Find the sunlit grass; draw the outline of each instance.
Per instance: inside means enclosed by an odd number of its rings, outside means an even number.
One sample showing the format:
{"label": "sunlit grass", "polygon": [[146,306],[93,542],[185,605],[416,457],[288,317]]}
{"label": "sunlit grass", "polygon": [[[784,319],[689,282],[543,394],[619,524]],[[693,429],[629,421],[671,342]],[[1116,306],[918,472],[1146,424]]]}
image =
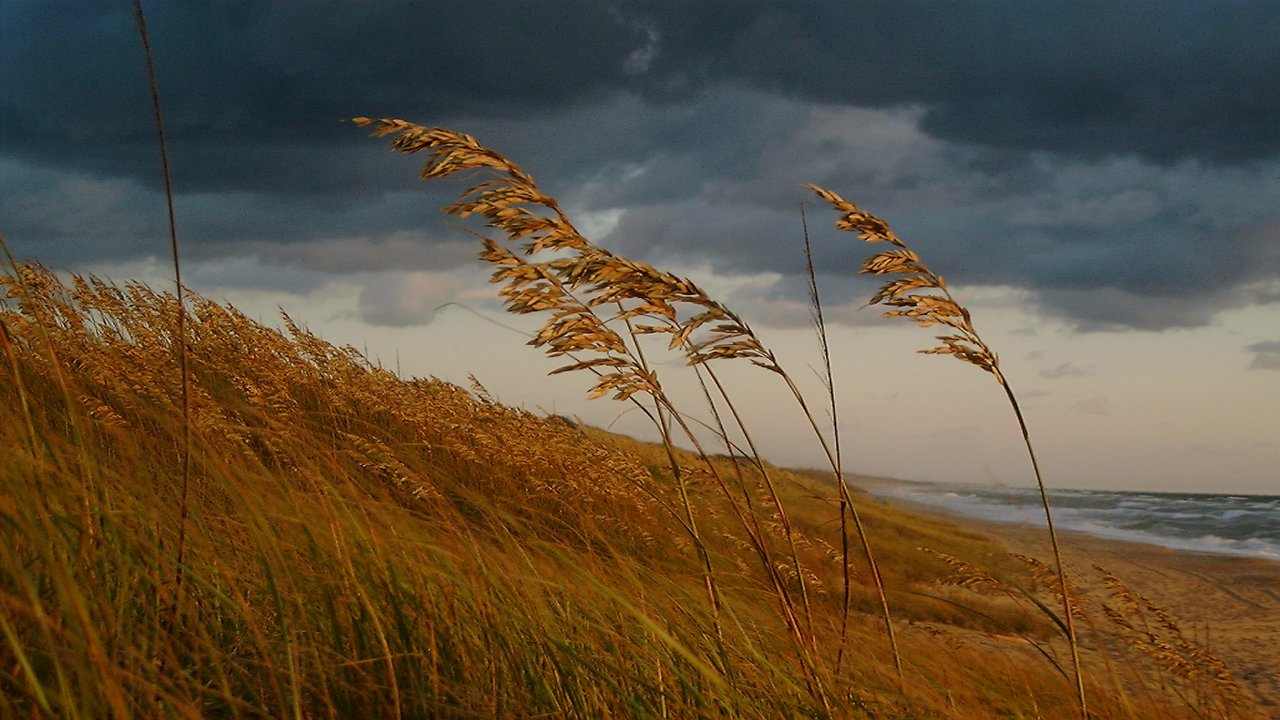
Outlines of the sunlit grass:
{"label": "sunlit grass", "polygon": [[[721,588],[719,623],[705,600],[700,563],[685,529],[668,509],[678,495],[663,448],[504,407],[437,380],[402,380],[284,320],[285,334],[262,326],[229,308],[190,297],[189,333],[192,476],[182,605],[174,606],[183,430],[172,295],[78,278],[66,285],[38,266],[22,264],[7,274],[0,376],[0,715],[15,717],[495,717],[624,715],[640,717],[1070,717],[1072,686],[1030,646],[1057,642],[1046,618],[1007,597],[981,597],[933,583],[953,569],[923,546],[963,559],[1018,587],[1034,584],[1030,571],[990,541],[859,496],[869,533],[875,538],[901,638],[906,687],[900,690],[865,567],[854,566],[853,611],[844,662],[834,662],[842,614],[837,502],[829,479],[770,468],[795,530],[798,560],[811,588],[817,649],[807,660],[796,653],[767,577],[724,499],[691,453],[676,451],[689,476],[688,492]],[[1145,717],[1178,704],[1157,694],[1126,707],[1099,674],[1097,711],[1103,717]],[[781,549],[778,518],[762,511],[762,526]],[[992,650],[983,632],[1014,638]],[[759,469],[747,466],[743,483],[761,483]]]}

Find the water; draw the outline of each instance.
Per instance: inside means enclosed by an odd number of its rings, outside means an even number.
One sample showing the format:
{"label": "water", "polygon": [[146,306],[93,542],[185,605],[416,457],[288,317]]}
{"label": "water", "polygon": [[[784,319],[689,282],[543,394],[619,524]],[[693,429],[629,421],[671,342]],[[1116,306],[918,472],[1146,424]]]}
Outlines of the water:
{"label": "water", "polygon": [[[1257,557],[1280,561],[1280,496],[1186,493],[1131,492],[1092,490],[1050,490],[1050,500],[1054,515],[1055,527],[1110,539],[1150,543],[1187,551]],[[936,506],[956,514],[991,520],[1045,525],[1039,492],[1033,488],[1013,488],[921,483],[905,483],[874,488],[875,494]]]}

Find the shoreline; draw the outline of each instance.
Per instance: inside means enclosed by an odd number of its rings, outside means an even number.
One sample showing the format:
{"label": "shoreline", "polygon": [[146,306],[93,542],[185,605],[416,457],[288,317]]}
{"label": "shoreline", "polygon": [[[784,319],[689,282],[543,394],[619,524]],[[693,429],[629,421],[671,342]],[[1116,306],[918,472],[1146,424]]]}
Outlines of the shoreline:
{"label": "shoreline", "polygon": [[[1130,589],[1170,612],[1188,635],[1222,658],[1238,681],[1255,697],[1261,717],[1280,717],[1280,562],[1265,558],[1181,550],[1150,543],[1104,538],[1072,530],[1059,530],[1058,538],[1067,572],[1085,591],[1102,587],[1094,566],[1100,567],[1120,578]],[[889,504],[911,512],[941,518],[962,529],[980,533],[1005,546],[1012,553],[1028,555],[1051,564],[1052,552],[1047,530],[1042,526],[975,518],[948,511],[945,507],[877,494],[875,489],[893,485],[912,485],[904,481],[850,475],[849,482]]]}
{"label": "shoreline", "polygon": [[[899,490],[927,489],[926,494],[934,496],[939,488],[947,488],[945,483],[911,481],[880,477],[849,475],[850,482],[859,486],[881,500],[891,501],[904,508],[913,508],[919,512],[990,523],[993,527],[1010,526],[1026,527],[1045,532],[1047,527],[1042,506],[1038,497],[1032,502],[1026,497],[1022,503],[1011,503],[1007,509],[1009,517],[987,517],[962,510],[944,502],[935,502],[906,497],[895,491],[884,492],[887,487]],[[1230,545],[1233,541],[1217,538],[1222,544],[1206,545],[1205,538],[1165,536],[1101,525],[1095,531],[1073,526],[1073,519],[1055,507],[1055,527],[1060,537],[1069,534],[1121,543],[1161,547],[1177,553],[1186,554],[1257,559],[1280,564],[1280,555],[1268,548],[1266,552]],[[956,486],[956,492],[976,491],[989,493],[994,489],[981,486],[960,484]],[[1034,486],[1009,489],[1009,493],[1034,492]],[[1183,493],[1168,493],[1181,497],[1195,494]],[[1101,492],[1096,490],[1068,492]],[[1223,494],[1204,494],[1218,497]]]}

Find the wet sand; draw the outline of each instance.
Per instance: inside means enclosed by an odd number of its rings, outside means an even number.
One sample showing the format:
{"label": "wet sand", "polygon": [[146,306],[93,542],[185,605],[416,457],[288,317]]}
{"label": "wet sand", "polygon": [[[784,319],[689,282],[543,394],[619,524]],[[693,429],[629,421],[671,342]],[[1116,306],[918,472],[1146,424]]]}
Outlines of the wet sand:
{"label": "wet sand", "polygon": [[[1104,539],[1077,533],[1060,533],[1060,543],[1070,576],[1081,578],[1085,591],[1091,590],[1089,578],[1098,577],[1092,566],[1100,566],[1122,580],[1127,586],[1171,613],[1188,637],[1194,637],[1225,662],[1237,680],[1257,697],[1259,716],[1280,718],[1280,564],[1271,560],[1186,552],[1153,545]],[[894,498],[889,503],[916,512],[946,518],[954,524],[991,536],[1013,551],[1051,562],[1052,553],[1046,530],[1032,526],[986,521],[946,513],[942,509]],[[868,478],[851,478],[851,482],[875,493],[875,487],[891,481]]]}

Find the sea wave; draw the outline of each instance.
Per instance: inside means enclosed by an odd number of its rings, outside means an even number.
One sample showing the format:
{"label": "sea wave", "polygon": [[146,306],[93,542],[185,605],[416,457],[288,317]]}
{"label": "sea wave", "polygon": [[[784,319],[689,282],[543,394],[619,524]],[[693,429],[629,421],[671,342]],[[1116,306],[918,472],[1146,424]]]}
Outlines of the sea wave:
{"label": "sea wave", "polygon": [[[1265,558],[1280,561],[1280,496],[1256,496],[1092,490],[1057,490],[1050,493],[1056,527],[1109,539],[1155,544],[1183,551]],[[877,495],[931,505],[956,514],[988,520],[1045,526],[1044,515],[1038,491],[1032,488],[945,485],[926,483],[904,483],[877,487],[874,491]]]}

